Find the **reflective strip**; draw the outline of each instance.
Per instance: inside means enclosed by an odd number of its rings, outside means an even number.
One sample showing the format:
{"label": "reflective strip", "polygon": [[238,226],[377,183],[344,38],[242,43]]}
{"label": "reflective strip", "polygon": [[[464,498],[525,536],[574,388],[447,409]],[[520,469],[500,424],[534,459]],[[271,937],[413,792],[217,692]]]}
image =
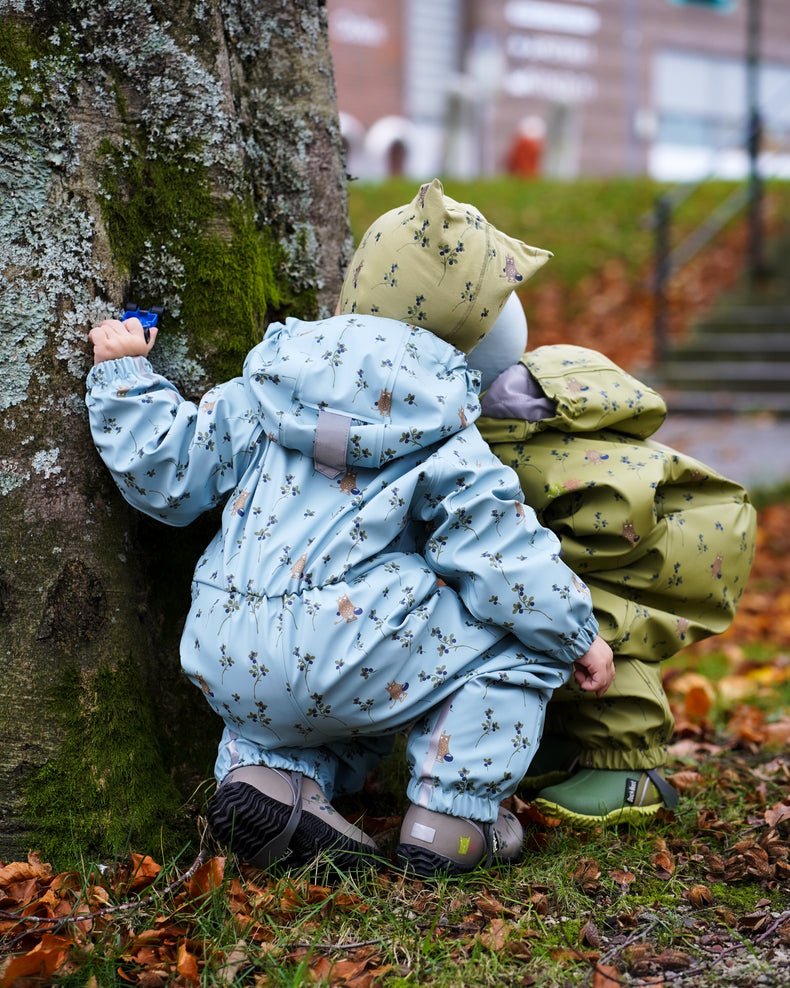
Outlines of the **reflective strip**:
{"label": "reflective strip", "polygon": [[439,712],[429,744],[422,770],[422,776],[423,780],[417,805],[428,807],[433,787],[433,767],[437,759],[439,741],[455,694],[452,694],[445,702]]}
{"label": "reflective strip", "polygon": [[314,468],[323,475],[331,479],[345,472],[350,426],[350,417],[321,409],[318,414],[314,447]]}
{"label": "reflective strip", "polygon": [[433,843],[436,835],[436,829],[416,821],[412,825],[410,835],[412,837],[423,841],[426,843]]}
{"label": "reflective strip", "polygon": [[238,739],[239,735],[234,732],[229,730],[230,741],[228,743],[226,747],[230,758],[231,769],[235,766],[239,764],[239,755],[235,741]]}

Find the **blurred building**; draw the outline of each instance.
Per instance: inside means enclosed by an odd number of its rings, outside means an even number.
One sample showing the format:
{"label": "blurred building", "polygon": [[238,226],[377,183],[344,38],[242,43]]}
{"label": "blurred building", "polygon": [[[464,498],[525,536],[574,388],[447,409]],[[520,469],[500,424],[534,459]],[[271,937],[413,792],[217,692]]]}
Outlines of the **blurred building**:
{"label": "blurred building", "polygon": [[349,174],[366,179],[401,173],[419,177],[439,173],[464,178],[507,171],[527,176],[538,173],[554,176],[645,174],[665,180],[689,179],[711,174],[735,178],[748,172],[747,138],[750,118],[760,120],[766,173],[790,175],[790,0],[421,0],[328,0],[329,31]]}

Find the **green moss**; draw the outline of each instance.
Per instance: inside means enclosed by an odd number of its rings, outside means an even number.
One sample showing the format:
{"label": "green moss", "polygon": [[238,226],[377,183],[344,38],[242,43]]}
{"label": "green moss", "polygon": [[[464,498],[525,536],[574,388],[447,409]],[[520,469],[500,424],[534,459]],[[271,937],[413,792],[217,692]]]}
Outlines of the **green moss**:
{"label": "green moss", "polygon": [[[13,106],[14,116],[18,118],[41,112],[44,105],[48,88],[47,79],[52,58],[58,59],[67,54],[71,49],[67,27],[55,27],[49,37],[45,37],[45,26],[43,22],[33,26],[16,23],[9,17],[3,16],[0,20],[0,110]],[[19,86],[25,95],[20,99],[16,91]]]}
{"label": "green moss", "polygon": [[201,343],[201,349],[215,352],[213,366],[219,377],[228,377],[239,373],[245,355],[263,336],[267,312],[293,302],[282,275],[277,277],[283,258],[281,250],[267,230],[257,228],[251,204],[242,206],[232,201],[227,206],[231,237],[229,241],[218,235],[199,238],[195,243],[185,266],[185,289],[183,304],[183,322]]}
{"label": "green moss", "polygon": [[[162,158],[142,152],[150,143],[141,131],[119,149],[105,140],[99,150],[105,164],[101,175],[102,211],[115,263],[129,276],[129,297],[145,304],[166,304],[163,332],[179,329],[187,334],[194,351],[212,360],[212,373],[218,378],[238,374],[247,351],[261,339],[272,309],[279,315],[296,307],[303,313],[316,310],[314,292],[293,293],[285,269],[285,253],[267,228],[259,224],[253,203],[212,197],[209,171],[200,161],[200,148],[188,144]],[[161,258],[153,278],[151,272],[155,258]]]}
{"label": "green moss", "polygon": [[56,756],[31,775],[26,786],[27,811],[34,824],[33,836],[45,859],[57,865],[73,859],[74,850],[104,858],[120,855],[130,846],[157,855],[175,851],[186,840],[186,819],[176,787],[163,768],[148,689],[136,663],[130,657],[112,668],[104,667],[88,680],[75,665],[64,673],[52,699],[60,721],[62,743]]}

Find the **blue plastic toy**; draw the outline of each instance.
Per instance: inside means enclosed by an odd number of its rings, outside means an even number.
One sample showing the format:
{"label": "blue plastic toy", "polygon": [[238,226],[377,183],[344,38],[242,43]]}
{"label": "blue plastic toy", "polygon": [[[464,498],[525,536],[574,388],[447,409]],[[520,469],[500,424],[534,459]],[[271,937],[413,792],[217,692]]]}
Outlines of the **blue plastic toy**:
{"label": "blue plastic toy", "polygon": [[143,328],[145,341],[146,343],[150,342],[150,328],[157,325],[159,316],[163,314],[164,306],[153,306],[147,310],[141,310],[136,303],[125,303],[123,314],[120,317],[121,321],[133,317],[137,318],[141,323]]}

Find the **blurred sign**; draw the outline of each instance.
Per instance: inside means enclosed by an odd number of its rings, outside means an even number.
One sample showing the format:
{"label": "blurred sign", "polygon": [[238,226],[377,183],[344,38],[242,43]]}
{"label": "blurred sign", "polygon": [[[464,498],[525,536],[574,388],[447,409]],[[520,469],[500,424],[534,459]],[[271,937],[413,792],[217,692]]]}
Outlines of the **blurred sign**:
{"label": "blurred sign", "polygon": [[388,31],[387,24],[382,20],[365,15],[349,9],[342,8],[330,13],[329,19],[330,36],[336,41],[364,47],[381,47],[388,39]]}
{"label": "blurred sign", "polygon": [[598,32],[601,22],[600,14],[595,10],[575,4],[556,3],[545,0],[512,0],[505,4],[504,13],[506,21],[512,26],[521,29],[538,30],[583,35],[591,35]]}

